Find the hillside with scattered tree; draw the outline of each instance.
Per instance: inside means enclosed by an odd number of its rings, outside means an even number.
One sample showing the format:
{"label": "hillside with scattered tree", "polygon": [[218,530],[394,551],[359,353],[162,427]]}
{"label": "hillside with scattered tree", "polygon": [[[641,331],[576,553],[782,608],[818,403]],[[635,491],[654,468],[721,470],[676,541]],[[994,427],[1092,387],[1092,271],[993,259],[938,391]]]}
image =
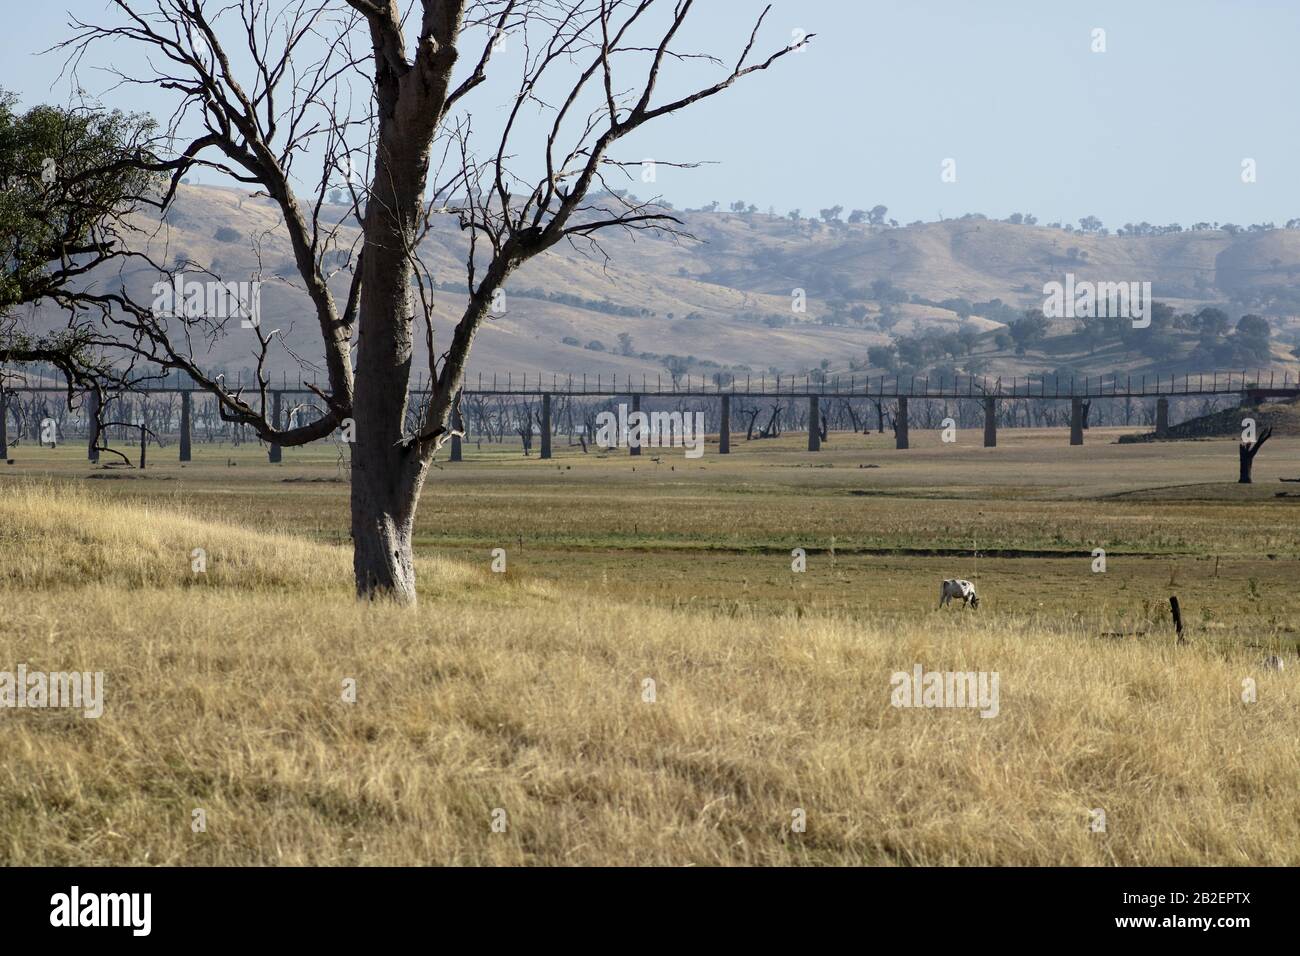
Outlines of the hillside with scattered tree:
{"label": "hillside with scattered tree", "polygon": [[[1025,375],[1170,374],[1245,367],[1295,371],[1300,333],[1300,219],[1279,228],[1211,223],[1157,227],[1144,223],[1108,230],[1093,216],[1072,227],[1017,213],[1000,222],[975,215],[939,222],[898,225],[885,206],[822,209],[814,218],[795,210],[781,216],[739,200],[692,210],[670,210],[690,238],[626,232],[603,235],[598,243],[558,247],[519,270],[477,340],[469,374],[642,375],[668,382],[694,375],[725,382],[734,376]],[[311,378],[311,326],[299,318],[307,304],[277,206],[246,191],[187,183],[149,245],[154,258],[230,281],[262,279],[262,324],[277,329]],[[1043,320],[1043,285],[1069,273],[1080,281],[1150,281],[1159,306],[1147,330],[1119,320]],[[451,216],[438,220],[420,255],[434,279],[435,329],[446,336],[465,297],[464,237]],[[328,255],[331,286],[344,296],[354,263],[355,232],[337,206],[337,238]],[[213,362],[234,377],[244,372],[248,350],[237,329],[214,343]],[[139,297],[156,278],[136,268],[108,281],[125,281]],[[274,373],[296,378],[300,367],[282,355]]]}

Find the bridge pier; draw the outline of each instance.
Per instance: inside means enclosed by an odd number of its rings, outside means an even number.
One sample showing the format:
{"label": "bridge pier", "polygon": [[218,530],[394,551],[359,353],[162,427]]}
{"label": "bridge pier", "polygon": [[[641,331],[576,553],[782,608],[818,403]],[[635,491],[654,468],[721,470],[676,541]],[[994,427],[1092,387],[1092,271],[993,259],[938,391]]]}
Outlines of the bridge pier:
{"label": "bridge pier", "polygon": [[[273,425],[277,430],[282,428],[282,392],[276,390],[273,394]],[[277,443],[271,442],[268,453],[269,463],[280,463],[282,459],[282,447]]]}
{"label": "bridge pier", "polygon": [[1167,398],[1162,397],[1157,400],[1156,407],[1156,437],[1161,438],[1166,436],[1168,429],[1168,410],[1169,404]]}
{"label": "bridge pier", "polygon": [[[463,432],[463,422],[461,412],[461,400],[463,396],[463,389],[458,391],[452,407],[451,426],[454,432]],[[451,440],[450,462],[459,462],[463,460],[462,440],[460,434],[453,434]]]}
{"label": "bridge pier", "polygon": [[[642,428],[636,428],[637,440],[633,443],[631,434],[629,434],[629,453],[633,456],[641,456],[641,445],[646,439],[648,435],[648,429]],[[632,405],[631,412],[634,413],[640,412],[641,404],[641,397],[638,393],[631,396],[632,400]]]}
{"label": "bridge pier", "polygon": [[996,399],[992,397],[985,397],[983,401],[984,407],[984,447],[989,448],[996,447],[997,443],[996,408]]}
{"label": "bridge pier", "polygon": [[1083,445],[1083,399],[1074,396],[1071,400],[1070,435],[1070,446]]}
{"label": "bridge pier", "polygon": [[895,418],[896,449],[909,449],[908,424],[908,398],[900,396],[897,402],[897,412]]}
{"label": "bridge pier", "polygon": [[552,429],[551,395],[547,393],[542,396],[542,410],[540,459],[547,460],[552,459],[552,445],[551,441]]}
{"label": "bridge pier", "polygon": [[92,389],[87,395],[86,408],[88,419],[88,444],[87,449],[89,462],[97,463],[99,459],[99,452],[97,448],[99,436],[98,421],[98,392]]}
{"label": "bridge pier", "polygon": [[808,451],[813,452],[820,451],[821,439],[819,397],[814,395],[809,397],[809,418]]}
{"label": "bridge pier", "polygon": [[730,454],[730,395],[722,395],[720,401],[720,413],[719,454]]}
{"label": "bridge pier", "polygon": [[179,443],[179,462],[190,462],[192,457],[191,440],[192,394],[188,389],[181,392],[181,413]]}

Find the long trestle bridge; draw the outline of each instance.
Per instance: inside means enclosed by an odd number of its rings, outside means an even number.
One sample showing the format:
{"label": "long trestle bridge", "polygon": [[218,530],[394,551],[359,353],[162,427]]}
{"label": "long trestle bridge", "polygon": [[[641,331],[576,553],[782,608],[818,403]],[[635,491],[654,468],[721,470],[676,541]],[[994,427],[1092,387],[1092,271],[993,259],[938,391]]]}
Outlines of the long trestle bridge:
{"label": "long trestle bridge", "polygon": [[[676,377],[665,381],[662,376],[513,373],[470,376],[463,385],[462,396],[515,396],[540,398],[540,458],[550,459],[552,432],[551,402],[554,397],[589,398],[629,398],[633,412],[639,411],[642,399],[716,399],[719,404],[719,453],[730,454],[732,398],[801,399],[808,401],[808,450],[821,450],[821,402],[828,399],[894,401],[893,425],[897,449],[909,448],[909,400],[972,400],[984,405],[984,447],[996,447],[998,403],[1012,400],[1070,401],[1070,445],[1082,445],[1087,408],[1094,399],[1156,400],[1155,429],[1158,437],[1168,429],[1168,405],[1170,398],[1239,395],[1246,404],[1257,405],[1266,399],[1300,399],[1300,376],[1268,370],[1242,370],[1173,375],[1115,375],[1075,378],[1048,375],[1002,378],[969,375],[942,378],[885,376],[873,377],[754,376]],[[191,460],[192,396],[209,394],[179,381],[152,384],[132,389],[132,393],[180,395],[180,461]],[[317,396],[312,384],[282,380],[279,386],[269,384],[264,388],[272,404],[272,420],[282,424],[284,397]],[[6,407],[10,393],[66,393],[66,388],[51,384],[15,384],[0,391],[0,449],[8,450]],[[413,399],[429,396],[429,382],[418,378],[411,391]],[[461,439],[455,436],[451,444],[451,461],[462,461]],[[281,461],[279,445],[270,444],[270,461]],[[631,455],[640,454],[641,448],[629,448]]]}

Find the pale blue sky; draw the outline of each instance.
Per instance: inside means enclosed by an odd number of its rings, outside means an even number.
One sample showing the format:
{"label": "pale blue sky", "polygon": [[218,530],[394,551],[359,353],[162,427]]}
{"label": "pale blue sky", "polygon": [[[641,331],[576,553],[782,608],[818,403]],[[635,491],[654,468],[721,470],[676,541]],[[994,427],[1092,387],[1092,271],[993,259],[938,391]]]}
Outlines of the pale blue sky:
{"label": "pale blue sky", "polygon": [[[1300,131],[1295,104],[1300,88],[1300,4],[1292,0],[1131,0],[1083,3],[1033,0],[775,0],[758,48],[780,47],[796,27],[819,34],[811,49],[644,133],[621,150],[623,159],[713,160],[720,164],[684,172],[661,168],[658,185],[664,197],[682,207],[740,199],[782,212],[797,206],[807,215],[829,205],[866,208],[883,202],[900,222],[977,212],[1001,218],[1014,211],[1033,212],[1043,222],[1097,215],[1111,228],[1126,222],[1283,221],[1300,215]],[[67,88],[56,83],[61,57],[32,55],[66,35],[67,11],[102,22],[112,16],[103,0],[56,0],[44,5],[14,4],[0,40],[0,85],[20,92],[25,103],[66,100]],[[688,38],[692,46],[733,60],[763,3],[752,0],[700,0]],[[126,89],[103,98],[107,105],[158,110],[168,99]],[[481,108],[499,103],[504,86],[489,86],[478,94]],[[940,182],[941,162],[956,159],[957,183]],[[1105,29],[1107,52],[1091,53],[1091,30]],[[1241,182],[1241,161],[1256,160],[1258,182]],[[139,58],[139,49],[122,48],[122,59]],[[88,72],[82,80],[93,93],[97,84]]]}

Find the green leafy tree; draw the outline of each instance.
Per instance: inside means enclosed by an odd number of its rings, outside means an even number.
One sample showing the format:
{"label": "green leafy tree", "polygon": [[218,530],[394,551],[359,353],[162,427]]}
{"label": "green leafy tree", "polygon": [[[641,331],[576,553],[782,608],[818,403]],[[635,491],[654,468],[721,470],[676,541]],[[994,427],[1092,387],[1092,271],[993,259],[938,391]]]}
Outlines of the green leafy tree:
{"label": "green leafy tree", "polygon": [[1026,313],[1025,317],[1009,326],[1009,332],[1017,354],[1024,354],[1028,349],[1041,342],[1046,338],[1049,327],[1049,322],[1045,317],[1031,310]]}
{"label": "green leafy tree", "polygon": [[[40,105],[18,113],[14,94],[0,91],[0,225],[0,361],[50,363],[71,383],[99,388],[103,383],[123,385],[125,372],[115,368],[102,356],[103,328],[83,319],[97,313],[106,325],[112,326],[112,309],[122,298],[87,281],[93,270],[132,256],[127,241],[135,230],[128,217],[143,206],[160,206],[163,199],[157,174],[176,165],[158,161],[154,151],[155,123],[146,117],[88,107],[64,108]],[[41,331],[18,318],[19,307],[46,303],[69,313],[69,319],[59,331]]]}
{"label": "green leafy tree", "polygon": [[1235,329],[1233,338],[1244,360],[1266,364],[1271,358],[1271,328],[1267,320],[1258,315],[1248,314],[1240,318]]}
{"label": "green leafy tree", "polygon": [[689,358],[676,355],[666,355],[663,360],[665,369],[669,374],[674,387],[680,384],[682,378],[688,374],[691,364]]}
{"label": "green leafy tree", "polygon": [[897,348],[892,345],[877,345],[868,347],[868,360],[871,366],[891,371],[895,369],[897,362]]}

